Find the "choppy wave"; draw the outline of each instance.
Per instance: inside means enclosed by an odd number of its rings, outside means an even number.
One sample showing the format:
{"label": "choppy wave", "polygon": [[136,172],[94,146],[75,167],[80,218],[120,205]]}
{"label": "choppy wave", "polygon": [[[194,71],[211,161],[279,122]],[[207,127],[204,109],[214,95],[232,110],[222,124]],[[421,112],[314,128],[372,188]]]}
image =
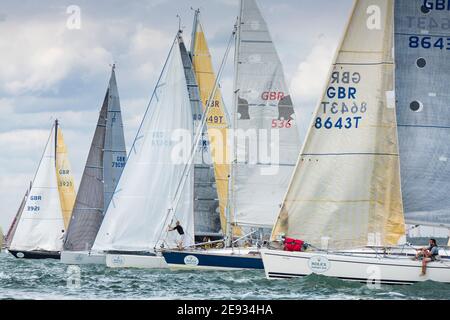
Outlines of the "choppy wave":
{"label": "choppy wave", "polygon": [[103,266],[80,266],[81,275],[79,286],[72,283],[68,277],[68,267],[55,260],[19,260],[5,253],[0,253],[0,299],[259,299],[263,300],[270,299],[399,299],[450,299],[449,285],[430,282],[421,283],[410,286],[382,286],[378,289],[370,289],[367,285],[314,275],[305,278],[284,280],[266,280],[263,271],[233,271],[229,272],[209,271],[180,271],[124,269],[110,269]]}

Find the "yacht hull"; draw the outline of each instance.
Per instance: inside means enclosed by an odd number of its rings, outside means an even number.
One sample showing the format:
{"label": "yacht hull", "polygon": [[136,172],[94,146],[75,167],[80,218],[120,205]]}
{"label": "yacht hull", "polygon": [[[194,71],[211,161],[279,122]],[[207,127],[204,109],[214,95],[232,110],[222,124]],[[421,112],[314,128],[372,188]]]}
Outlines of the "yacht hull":
{"label": "yacht hull", "polygon": [[380,284],[412,284],[429,280],[440,282],[450,283],[450,259],[443,259],[428,263],[426,275],[421,277],[421,261],[414,261],[409,257],[401,257],[397,255],[389,256],[384,255],[357,254],[349,252],[345,253],[307,252],[290,252],[266,249],[261,251],[262,258],[267,279],[281,279],[307,276],[313,273],[345,280],[361,282],[371,285]]}

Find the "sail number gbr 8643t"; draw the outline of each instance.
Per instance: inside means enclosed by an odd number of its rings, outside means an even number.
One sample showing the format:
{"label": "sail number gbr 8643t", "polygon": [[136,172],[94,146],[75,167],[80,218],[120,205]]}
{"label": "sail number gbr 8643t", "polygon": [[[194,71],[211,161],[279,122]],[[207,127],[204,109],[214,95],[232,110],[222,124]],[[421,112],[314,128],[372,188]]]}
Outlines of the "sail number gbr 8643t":
{"label": "sail number gbr 8643t", "polygon": [[[323,129],[330,130],[334,128],[341,130],[346,129],[359,128],[364,115],[367,111],[368,106],[366,102],[357,100],[357,89],[355,85],[361,82],[361,74],[357,72],[339,72],[337,71],[332,73],[330,86],[326,90],[326,101],[321,102],[321,110],[313,123],[316,129]],[[319,115],[323,112],[323,116]]]}

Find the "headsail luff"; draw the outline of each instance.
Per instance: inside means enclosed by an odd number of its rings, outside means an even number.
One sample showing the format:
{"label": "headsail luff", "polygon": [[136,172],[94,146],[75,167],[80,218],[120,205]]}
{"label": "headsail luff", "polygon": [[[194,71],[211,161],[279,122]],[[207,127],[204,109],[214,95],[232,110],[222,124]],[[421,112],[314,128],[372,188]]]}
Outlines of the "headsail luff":
{"label": "headsail luff", "polygon": [[395,112],[395,105],[388,98],[392,91],[394,66],[392,54],[394,0],[358,0],[355,4],[345,34],[334,61],[330,79],[322,101],[317,108],[287,194],[272,234],[273,238],[281,234],[291,237],[300,238],[319,247],[324,237],[329,238],[330,248],[351,248],[368,244],[395,245],[405,232],[401,195]]}
{"label": "headsail luff", "polygon": [[31,184],[30,183],[30,187],[26,192],[22,199],[22,201],[16,214],[5,237],[5,245],[8,249],[9,248],[13,237],[15,233],[23,211],[28,197],[29,192],[31,188]]}
{"label": "headsail luff", "polygon": [[301,144],[297,125],[298,119],[295,114],[291,96],[285,81],[283,68],[266,23],[255,0],[241,0],[236,47],[235,72],[235,113],[234,128],[236,132],[247,134],[249,142],[236,140],[236,152],[232,175],[233,179],[232,210],[235,216],[234,220],[237,224],[272,228],[284,196],[297,159]]}
{"label": "headsail luff", "polygon": [[406,222],[413,224],[450,226],[450,111],[449,106],[450,96],[448,92],[450,80],[450,46],[449,11],[435,8],[432,1],[414,0],[396,0],[395,5],[395,37],[397,117],[403,203]]}
{"label": "headsail luff", "polygon": [[[213,103],[207,115],[207,124],[210,150],[215,172],[215,178],[219,200],[219,204],[221,227],[224,234],[227,227],[226,210],[228,203],[228,198],[230,167],[227,140],[227,129],[229,125],[222,97],[220,88],[217,88]],[[195,16],[193,30],[193,41],[191,48],[192,61],[197,81],[199,87],[201,100],[204,111],[207,105],[216,81],[216,77],[212,63],[211,56],[204,32],[199,17],[199,11],[197,11]]]}
{"label": "headsail luff", "polygon": [[61,251],[63,242],[64,222],[61,206],[57,181],[55,166],[56,145],[55,144],[57,135],[55,124],[52,129],[29,193],[27,199],[26,203],[10,245],[9,249],[13,250],[30,251],[38,250],[54,252]]}
{"label": "headsail luff", "polygon": [[67,152],[67,148],[64,142],[62,131],[56,121],[55,129],[57,134],[56,141],[56,169],[57,181],[60,199],[61,206],[64,222],[65,229],[67,229],[72,213],[73,208],[75,201],[76,195],[74,183],[74,179],[71,170],[71,168]]}
{"label": "headsail luff", "polygon": [[[199,145],[197,148],[194,163],[194,213],[195,235],[204,235],[219,234],[221,229],[218,196],[215,181],[214,169],[211,158],[207,128],[204,128],[203,135]],[[190,55],[187,51],[180,30],[179,35],[179,41],[180,51],[184,67],[185,75],[190,99],[193,118],[193,136],[195,136],[196,131],[201,121],[203,113],[199,90]]]}
{"label": "headsail luff", "polygon": [[103,152],[105,143],[106,119],[108,110],[109,92],[109,88],[106,93],[102,107],[99,116],[81,181],[76,200],[70,224],[65,236],[64,250],[77,251],[90,250],[92,246],[103,219],[105,198],[104,187],[104,177],[103,173],[104,167],[104,161]]}
{"label": "headsail luff", "polygon": [[[143,119],[132,148],[129,153],[127,164],[120,178],[117,188],[96,238],[92,250],[97,251],[151,251],[160,243],[161,235],[168,227],[164,221],[171,206],[177,188],[177,184],[181,181],[185,166],[183,159],[176,159],[174,152],[174,145],[180,143],[180,134],[186,139],[186,132],[191,138],[192,126],[192,115],[191,108],[177,36],[173,44],[149,105]],[[184,187],[175,214],[175,219],[179,220],[185,231],[184,246],[193,245],[194,239],[193,206],[193,175],[189,174],[187,178],[189,182]],[[170,232],[165,240],[166,246],[177,247],[177,236],[174,232]]]}

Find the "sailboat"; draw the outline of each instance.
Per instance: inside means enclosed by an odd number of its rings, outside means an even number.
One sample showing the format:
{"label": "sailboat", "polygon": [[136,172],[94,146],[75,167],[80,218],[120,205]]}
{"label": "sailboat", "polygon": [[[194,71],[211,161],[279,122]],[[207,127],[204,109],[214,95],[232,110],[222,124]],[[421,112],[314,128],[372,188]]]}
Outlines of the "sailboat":
{"label": "sailboat", "polygon": [[105,210],[110,202],[126,162],[126,150],[120,104],[115,72],[115,66],[113,64],[109,83],[99,116],[76,200],[69,226],[65,236],[64,245],[61,255],[61,262],[68,264],[105,264],[105,255],[89,252],[92,246],[103,219]]}
{"label": "sailboat", "polygon": [[[106,265],[112,267],[133,267],[162,268],[167,267],[163,257],[155,254],[155,247],[162,245],[176,248],[178,239],[174,232],[166,235],[161,243],[162,235],[167,229],[170,222],[169,215],[181,222],[185,232],[184,245],[189,246],[194,243],[194,189],[193,170],[186,170],[186,154],[183,155],[182,146],[188,146],[189,151],[192,141],[193,117],[180,46],[182,42],[180,31],[175,38],[130,152],[126,166],[119,181],[117,188],[94,243],[92,251],[106,253]],[[176,206],[172,203],[175,195],[180,195]],[[174,152],[178,145],[180,152]],[[187,182],[182,185],[181,181]]]}
{"label": "sailboat", "polygon": [[[221,217],[226,235],[226,247],[222,249],[194,250],[163,250],[162,254],[171,268],[242,269],[264,269],[257,246],[242,247],[237,243],[262,229],[270,229],[273,225],[296,162],[300,146],[300,140],[294,108],[284,77],[282,66],[266,24],[255,0],[241,0],[236,36],[235,67],[235,109],[232,127],[236,133],[241,132],[255,134],[256,138],[248,145],[237,137],[232,144],[232,151],[227,152],[226,139],[222,139],[223,146],[217,146],[216,150],[224,149],[221,154],[231,153],[232,165],[222,162],[213,156],[216,168],[216,179],[222,183],[218,185],[218,191],[224,213]],[[200,89],[203,94],[203,103],[210,94],[215,80],[210,55],[198,11],[195,15],[193,33],[194,44],[192,50],[194,65]],[[225,117],[220,116],[221,96],[217,94],[212,110],[217,113],[208,115],[208,131],[221,130],[221,137],[227,137],[227,126]],[[279,144],[279,152],[275,152],[279,158],[270,157],[263,159],[257,155],[257,160],[253,162],[249,150],[253,147],[270,150],[270,143]],[[221,124],[215,122],[222,118]],[[258,136],[262,132],[267,136]],[[246,235],[243,230],[250,230]]]}
{"label": "sailboat", "polygon": [[59,259],[63,243],[64,233],[69,222],[75,198],[75,191],[73,178],[61,129],[57,119],[53,126],[32,184],[26,195],[26,201],[23,201],[12,227],[8,240],[8,251],[18,258],[41,259],[50,258]]}
{"label": "sailboat", "polygon": [[[410,70],[407,84],[402,82],[405,64],[412,68],[414,62],[412,57],[422,54],[433,62],[449,58],[419,50],[406,49],[409,36],[421,33],[416,30],[405,32],[405,24],[397,24],[396,53],[400,52],[399,61],[405,58],[404,51],[409,50],[410,54],[407,60],[397,65],[400,76],[397,83],[399,102],[396,109],[394,98],[394,0],[356,0],[345,33],[334,61],[322,101],[318,106],[298,161],[297,166],[272,233],[273,247],[284,237],[304,240],[309,246],[308,250],[294,252],[277,249],[265,249],[261,251],[266,275],[268,279],[300,277],[313,273],[370,284],[410,284],[427,280],[450,282],[450,259],[443,257],[428,264],[426,275],[421,277],[421,261],[412,260],[410,254],[412,250],[405,242],[405,218],[414,201],[425,200],[421,195],[402,195],[402,186],[411,183],[407,177],[421,176],[428,168],[428,164],[419,163],[420,167],[411,168],[404,157],[408,155],[405,145],[413,144],[418,157],[423,154],[424,143],[433,143],[434,149],[428,155],[446,151],[444,139],[439,135],[435,140],[416,143],[425,136],[417,132],[421,129],[420,115],[414,115],[417,110],[405,103],[404,93],[410,92],[408,100],[415,96],[421,78],[414,69]],[[397,1],[396,14],[420,14],[421,7],[418,1]],[[433,187],[434,180],[422,181],[421,188]],[[448,188],[450,184],[446,182],[437,187]],[[424,208],[432,208],[423,201]],[[433,91],[440,87],[433,85]],[[420,174],[414,172],[419,168]]]}

